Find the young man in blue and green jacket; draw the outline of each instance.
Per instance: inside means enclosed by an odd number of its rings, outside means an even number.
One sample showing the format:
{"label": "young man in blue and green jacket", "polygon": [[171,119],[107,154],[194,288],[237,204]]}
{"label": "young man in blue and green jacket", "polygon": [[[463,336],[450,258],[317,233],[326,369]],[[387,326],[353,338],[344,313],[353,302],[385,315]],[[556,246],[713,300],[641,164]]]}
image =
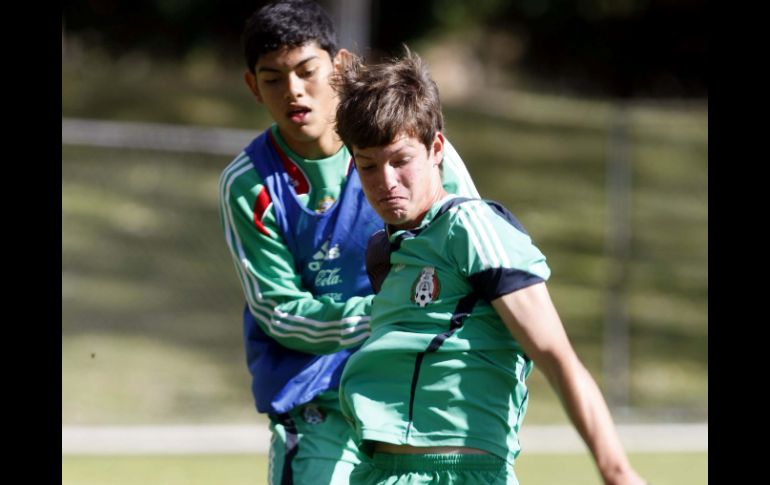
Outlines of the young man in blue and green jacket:
{"label": "young man in blue and green jacket", "polygon": [[[244,80],[257,101],[265,106],[275,123],[254,139],[223,172],[220,179],[220,214],[226,240],[246,299],[243,324],[247,359],[257,411],[269,415],[272,433],[269,480],[271,484],[310,483],[348,483],[349,472],[361,461],[351,429],[339,413],[338,382],[345,362],[369,335],[372,289],[365,272],[364,257],[367,240],[384,223],[366,200],[350,155],[333,128],[338,96],[330,84],[331,77],[342,70],[351,57],[347,50],[338,48],[331,19],[314,1],[284,0],[265,5],[248,20],[242,38],[247,67]],[[449,192],[474,197],[478,195],[460,157],[448,144],[442,163],[444,185]]]}

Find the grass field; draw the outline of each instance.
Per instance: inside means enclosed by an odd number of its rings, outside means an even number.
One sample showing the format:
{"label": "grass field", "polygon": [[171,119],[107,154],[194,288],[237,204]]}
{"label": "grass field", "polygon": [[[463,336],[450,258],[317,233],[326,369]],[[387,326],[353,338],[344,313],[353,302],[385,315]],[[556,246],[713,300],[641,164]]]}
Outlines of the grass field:
{"label": "grass field", "polygon": [[[200,456],[62,456],[62,485],[134,485],[138,483],[154,483],[168,485],[266,485],[267,467],[266,456],[236,455],[217,456],[204,455]],[[600,481],[590,458],[586,455],[575,455],[523,454],[516,465],[517,475],[522,485],[598,485]],[[704,485],[708,483],[708,462],[706,453],[672,453],[668,454],[634,454],[629,457],[637,470],[654,485]]]}
{"label": "grass field", "polygon": [[[244,360],[240,323],[242,296],[220,231],[216,201],[218,176],[231,157],[62,146],[62,423],[67,424],[123,424],[245,422],[254,420]],[[633,168],[631,257],[628,264],[627,301],[630,324],[630,403],[634,419],[707,420],[708,206],[707,110],[704,105],[662,105],[640,103],[623,107]],[[608,128],[620,108],[608,102],[511,92],[491,100],[485,97],[445,108],[448,136],[464,159],[483,196],[503,202],[523,222],[554,270],[548,286],[578,352],[601,384],[601,336],[610,262],[605,253],[607,218],[606,168]],[[213,68],[210,61],[178,65],[158,64],[132,57],[113,64],[75,57],[63,62],[62,116],[140,120],[260,129],[266,125],[266,115],[244,91],[239,71]],[[527,423],[564,422],[565,417],[541,373],[533,373]]]}

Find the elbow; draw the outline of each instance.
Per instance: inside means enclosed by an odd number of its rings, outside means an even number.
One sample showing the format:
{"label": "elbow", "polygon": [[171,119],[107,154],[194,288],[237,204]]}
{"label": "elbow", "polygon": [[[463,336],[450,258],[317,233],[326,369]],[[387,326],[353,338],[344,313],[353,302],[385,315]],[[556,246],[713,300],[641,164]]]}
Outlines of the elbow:
{"label": "elbow", "polygon": [[546,349],[538,350],[534,356],[532,356],[534,362],[538,366],[551,383],[562,382],[572,379],[585,372],[585,367],[571,348],[566,350]]}

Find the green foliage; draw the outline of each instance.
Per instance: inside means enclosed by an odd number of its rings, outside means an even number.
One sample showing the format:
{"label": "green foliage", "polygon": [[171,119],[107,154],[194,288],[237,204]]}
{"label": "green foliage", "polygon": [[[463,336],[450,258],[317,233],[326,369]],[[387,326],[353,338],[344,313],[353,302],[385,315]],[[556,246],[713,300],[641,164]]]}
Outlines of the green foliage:
{"label": "green foliage", "polygon": [[491,17],[500,12],[509,2],[509,0],[477,0],[473,2],[469,2],[465,0],[443,0],[432,2],[432,11],[435,18],[440,26],[451,29],[464,28],[472,27],[485,22]]}

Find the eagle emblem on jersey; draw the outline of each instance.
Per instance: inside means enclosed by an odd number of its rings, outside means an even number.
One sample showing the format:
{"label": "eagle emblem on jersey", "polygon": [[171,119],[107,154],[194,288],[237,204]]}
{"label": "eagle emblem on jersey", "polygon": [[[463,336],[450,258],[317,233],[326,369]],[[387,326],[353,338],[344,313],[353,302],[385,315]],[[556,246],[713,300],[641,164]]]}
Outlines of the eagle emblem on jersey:
{"label": "eagle emblem on jersey", "polygon": [[304,408],[302,412],[302,416],[305,422],[309,424],[319,424],[325,421],[325,414],[319,407],[314,404],[307,404]]}
{"label": "eagle emblem on jersey", "polygon": [[435,272],[435,267],[424,267],[412,286],[412,294],[411,301],[417,304],[419,307],[424,308],[430,303],[438,297],[440,290],[440,284]]}
{"label": "eagle emblem on jersey", "polygon": [[318,203],[316,210],[317,213],[324,213],[332,207],[336,201],[334,198],[328,196],[324,196]]}

